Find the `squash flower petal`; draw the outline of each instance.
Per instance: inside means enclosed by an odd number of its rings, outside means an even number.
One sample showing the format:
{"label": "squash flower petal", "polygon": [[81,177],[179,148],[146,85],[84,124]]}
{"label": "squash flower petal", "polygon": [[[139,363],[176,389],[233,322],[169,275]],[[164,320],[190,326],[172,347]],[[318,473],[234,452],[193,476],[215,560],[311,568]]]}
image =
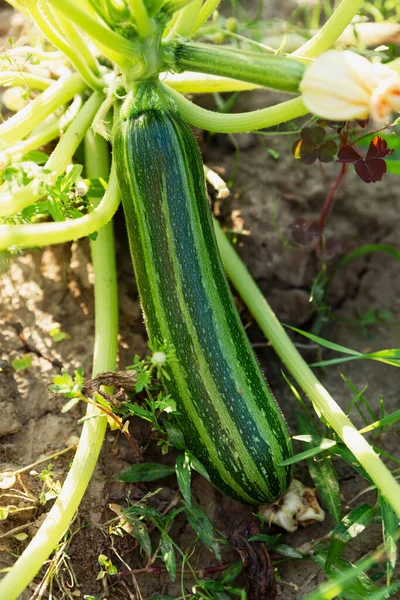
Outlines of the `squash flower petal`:
{"label": "squash flower petal", "polygon": [[350,51],[330,50],[319,57],[307,68],[300,85],[304,104],[309,111],[323,118],[331,120],[346,121],[356,119],[366,119],[370,117],[379,122],[385,121],[392,112],[397,112],[400,108],[400,75],[395,71],[384,65],[371,63],[365,58]]}

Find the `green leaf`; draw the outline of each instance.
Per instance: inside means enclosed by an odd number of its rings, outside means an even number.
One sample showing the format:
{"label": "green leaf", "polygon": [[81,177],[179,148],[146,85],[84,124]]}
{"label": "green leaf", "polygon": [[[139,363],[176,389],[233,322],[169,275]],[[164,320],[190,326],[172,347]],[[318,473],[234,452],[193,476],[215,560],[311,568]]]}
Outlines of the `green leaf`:
{"label": "green leaf", "polygon": [[[342,517],[342,513],[339,484],[331,458],[327,455],[317,457],[317,459],[314,457],[307,459],[307,466],[311,477],[315,485],[322,500],[324,506],[332,518],[335,524],[339,523]],[[298,429],[301,434],[309,434],[313,435],[314,427],[303,415],[298,414],[297,419]]]}
{"label": "green leaf", "polygon": [[311,340],[315,343],[329,349],[347,354],[354,356],[363,356],[362,353],[358,352],[335,343],[331,342],[320,337],[300,329],[285,324],[285,328],[286,327],[294,331]]}
{"label": "green leaf", "polygon": [[[334,447],[338,443],[334,440],[323,438],[316,436],[294,436],[294,439],[301,439],[305,437],[311,437],[319,440],[319,445],[315,446],[288,459],[278,464],[278,466],[284,466],[294,464],[302,460],[307,459],[316,455],[330,448]],[[313,441],[311,440],[303,440],[301,441]]]}
{"label": "green leaf", "polygon": [[376,510],[368,504],[362,504],[347,514],[335,528],[331,534],[331,542],[325,564],[325,571],[329,572],[331,568],[342,554],[347,543],[363,531],[369,525],[376,513]]}
{"label": "green leaf", "polygon": [[207,548],[211,550],[215,554],[218,559],[221,559],[218,543],[215,538],[212,524],[208,518],[200,508],[192,505],[185,509],[185,513],[191,526]]}
{"label": "green leaf", "polygon": [[30,161],[34,162],[39,165],[44,164],[46,163],[49,158],[49,155],[41,151],[37,150],[34,150],[27,153],[23,156],[23,161]]}
{"label": "green leaf", "polygon": [[183,434],[179,428],[174,422],[170,420],[166,420],[163,424],[167,433],[170,442],[176,449],[181,450],[185,450],[186,446],[185,441]]}
{"label": "green leaf", "polygon": [[190,458],[187,452],[184,453],[177,456],[175,468],[178,484],[182,494],[187,504],[191,506],[191,473]]}
{"label": "green leaf", "polygon": [[[348,600],[363,600],[371,598],[371,594],[377,591],[376,587],[369,577],[363,572],[368,569],[376,562],[372,554],[360,561],[355,565],[342,559],[338,560],[333,569],[334,573],[331,574],[328,582],[322,584],[313,592],[301,600],[331,600],[339,595]],[[319,566],[323,567],[325,560],[325,553],[321,552],[312,556]]]}
{"label": "green leaf", "polygon": [[386,569],[387,573],[387,585],[390,585],[397,560],[397,547],[399,524],[397,516],[393,509],[383,496],[380,494],[380,502],[382,518],[383,534],[384,543],[387,557]]}
{"label": "green leaf", "polygon": [[206,470],[197,458],[192,455],[189,451],[185,451],[188,456],[190,460],[190,465],[192,469],[196,471],[206,479],[210,482],[210,479],[207,471]]}
{"label": "green leaf", "polygon": [[154,481],[171,475],[175,473],[175,469],[173,467],[166,465],[154,463],[137,463],[139,464],[134,464],[120,472],[118,475],[119,480],[121,481],[133,483],[138,482]]}
{"label": "green leaf", "polygon": [[333,448],[332,452],[341,458],[345,461],[351,466],[364,478],[368,481],[373,484],[373,482],[371,478],[365,470],[360,464],[359,462],[352,452],[343,444],[337,443],[335,447]]}
{"label": "green leaf", "polygon": [[174,582],[176,578],[176,560],[174,548],[171,540],[167,533],[164,530],[161,535],[160,542],[160,550],[162,557],[171,579]]}
{"label": "green leaf", "polygon": [[241,561],[237,561],[228,567],[223,573],[219,580],[222,584],[230,583],[231,582],[236,579],[243,569],[243,564]]}
{"label": "green leaf", "polygon": [[16,359],[12,360],[12,367],[17,371],[28,369],[32,364],[31,356],[27,355],[20,359]]}
{"label": "green leaf", "polygon": [[147,558],[151,558],[152,552],[152,548],[150,539],[147,528],[144,522],[140,520],[136,519],[130,519],[129,522],[131,529],[130,533],[138,542],[140,547],[144,552]]}

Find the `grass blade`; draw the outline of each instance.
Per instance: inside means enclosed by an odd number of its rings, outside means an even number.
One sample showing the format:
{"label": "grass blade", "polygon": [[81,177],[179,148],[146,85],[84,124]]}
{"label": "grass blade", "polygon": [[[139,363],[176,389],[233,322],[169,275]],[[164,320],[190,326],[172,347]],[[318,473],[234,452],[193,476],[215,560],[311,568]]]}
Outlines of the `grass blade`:
{"label": "grass blade", "polygon": [[397,541],[399,536],[398,523],[397,517],[394,511],[383,496],[380,496],[380,501],[381,509],[384,544],[387,556],[386,570],[387,572],[387,585],[390,585],[392,576],[397,562]]}
{"label": "grass blade", "polygon": [[138,463],[130,466],[119,473],[118,477],[120,481],[135,483],[136,482],[141,482],[152,481],[174,474],[176,470],[172,467],[167,465],[152,463]]}
{"label": "grass blade", "polygon": [[[340,523],[342,516],[342,512],[339,485],[334,467],[331,459],[328,455],[318,456],[318,460],[314,457],[307,459],[307,466],[311,477],[315,485],[322,500],[324,506],[329,513],[335,524]],[[314,428],[303,415],[298,414],[297,419],[298,429],[301,434],[313,434]]]}
{"label": "grass blade", "polygon": [[362,504],[347,514],[335,528],[331,534],[331,542],[324,567],[326,572],[330,571],[342,554],[346,545],[366,528],[376,514],[375,509],[367,504]]}

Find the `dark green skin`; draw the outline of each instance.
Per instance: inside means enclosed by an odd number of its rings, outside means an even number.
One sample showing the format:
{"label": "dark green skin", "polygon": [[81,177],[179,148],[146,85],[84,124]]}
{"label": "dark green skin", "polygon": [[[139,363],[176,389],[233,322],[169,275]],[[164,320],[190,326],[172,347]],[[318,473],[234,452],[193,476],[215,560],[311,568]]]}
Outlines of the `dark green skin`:
{"label": "dark green skin", "polygon": [[224,273],[215,238],[198,145],[189,127],[175,114],[158,110],[147,110],[123,121],[116,135],[114,150],[133,263],[147,329],[151,342],[161,343],[165,340],[175,348],[176,358],[168,364],[169,379],[165,379],[164,384],[175,400],[180,414],[180,424],[188,446],[207,470],[213,483],[228,496],[245,503],[258,504],[272,501],[286,490],[292,478],[292,468],[276,466],[292,455],[290,436],[283,418],[259,368],[236,310]]}

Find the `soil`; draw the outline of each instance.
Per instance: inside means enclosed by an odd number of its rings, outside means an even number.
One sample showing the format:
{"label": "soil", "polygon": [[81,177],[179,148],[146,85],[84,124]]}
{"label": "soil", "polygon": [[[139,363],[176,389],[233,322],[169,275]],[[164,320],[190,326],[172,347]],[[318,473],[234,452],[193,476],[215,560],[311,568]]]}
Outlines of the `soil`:
{"label": "soil", "polygon": [[[83,241],[16,256],[2,274],[0,285],[0,425],[2,470],[16,470],[64,448],[70,437],[79,435],[83,407],[61,414],[62,401],[47,390],[53,376],[82,367],[87,376],[91,371],[94,326],[93,317],[93,280],[88,242]],[[317,220],[328,189],[318,168],[296,163],[290,151],[292,138],[265,138],[248,134],[234,137],[240,150],[231,196],[219,206],[221,222],[228,227],[244,228],[250,235],[239,235],[238,251],[280,319],[286,323],[307,329],[314,321],[313,306],[309,301],[310,289],[321,265],[313,249],[287,247],[281,240],[289,237],[288,226],[298,219]],[[135,586],[130,579],[107,592],[102,581],[97,581],[99,554],[106,554],[122,569],[121,563],[110,550],[110,538],[103,524],[113,516],[109,503],[124,504],[128,487],[111,481],[112,475],[134,462],[134,452],[117,433],[107,433],[101,457],[72,529],[77,530],[67,552],[78,582],[76,597],[147,598],[155,594],[181,595],[180,582],[172,584],[166,574],[138,574]],[[382,252],[357,259],[337,274],[328,300],[333,318],[322,327],[322,337],[360,351],[398,346],[400,314],[400,265]],[[397,178],[388,174],[380,184],[366,185],[351,171],[338,194],[336,205],[328,223],[327,234],[354,247],[375,242],[398,247],[400,204]],[[378,413],[382,395],[387,413],[398,408],[399,373],[392,367],[371,361],[357,361],[318,372],[322,382],[344,409],[351,403],[352,394],[339,374],[344,373],[358,389],[368,386],[365,396]],[[131,364],[134,354],[145,356],[148,350],[121,214],[116,219],[120,310],[119,369]],[[293,431],[298,404],[281,376],[281,364],[238,299],[238,305],[264,372]],[[193,495],[221,531],[228,534],[253,510],[226,498],[199,476],[193,476]],[[316,563],[291,560],[279,564],[278,599],[291,600],[302,598],[324,579]],[[0,533],[0,568],[11,565],[27,543],[6,535],[11,528],[24,526],[30,540],[51,503],[44,508],[28,510],[4,521]],[[208,165],[220,169],[229,180],[234,170],[236,155],[230,138],[218,135],[202,139],[203,156]],[[344,509],[354,507],[353,498],[368,485],[344,462],[337,463]],[[282,536],[282,541],[296,548],[326,534],[333,524],[327,516],[326,522]],[[381,529],[377,526],[360,535],[346,551],[345,558],[354,561],[381,542]],[[117,550],[131,568],[141,568],[144,562],[126,538],[114,542]],[[276,100],[269,92],[243,94],[236,108],[264,106]],[[195,540],[188,524],[182,518],[171,533],[180,548],[186,548]],[[379,319],[373,324],[362,328],[355,314],[364,315],[370,308],[390,314],[391,324]],[[167,506],[177,491],[176,481],[171,477],[157,499],[159,509]],[[393,430],[378,442],[387,452],[398,456],[399,434]],[[63,481],[72,455],[68,453],[52,462],[56,479]],[[28,471],[21,476],[24,486],[33,494],[40,495],[41,483]],[[331,357],[329,351],[317,351],[303,343],[301,348],[307,361]],[[204,548],[198,556],[198,569],[217,564],[213,555]],[[19,372],[11,367],[12,360],[29,355],[33,365]],[[151,445],[145,460],[173,462],[173,454],[163,458]],[[54,322],[70,337],[57,343],[49,333]],[[130,431],[143,444],[148,431],[136,422]],[[139,485],[130,490],[134,498],[155,487]],[[224,562],[239,560],[235,551],[224,552]],[[301,464],[296,475],[310,483]],[[358,427],[364,424],[355,410],[351,414]],[[374,493],[367,493],[362,501],[374,503]],[[328,176],[338,172],[338,164],[327,168]],[[267,148],[279,151],[279,158],[273,158]],[[22,600],[30,598],[33,588],[21,595]],[[30,504],[19,500],[19,508]],[[330,270],[339,258],[332,258]],[[184,590],[190,594],[189,582]]]}

